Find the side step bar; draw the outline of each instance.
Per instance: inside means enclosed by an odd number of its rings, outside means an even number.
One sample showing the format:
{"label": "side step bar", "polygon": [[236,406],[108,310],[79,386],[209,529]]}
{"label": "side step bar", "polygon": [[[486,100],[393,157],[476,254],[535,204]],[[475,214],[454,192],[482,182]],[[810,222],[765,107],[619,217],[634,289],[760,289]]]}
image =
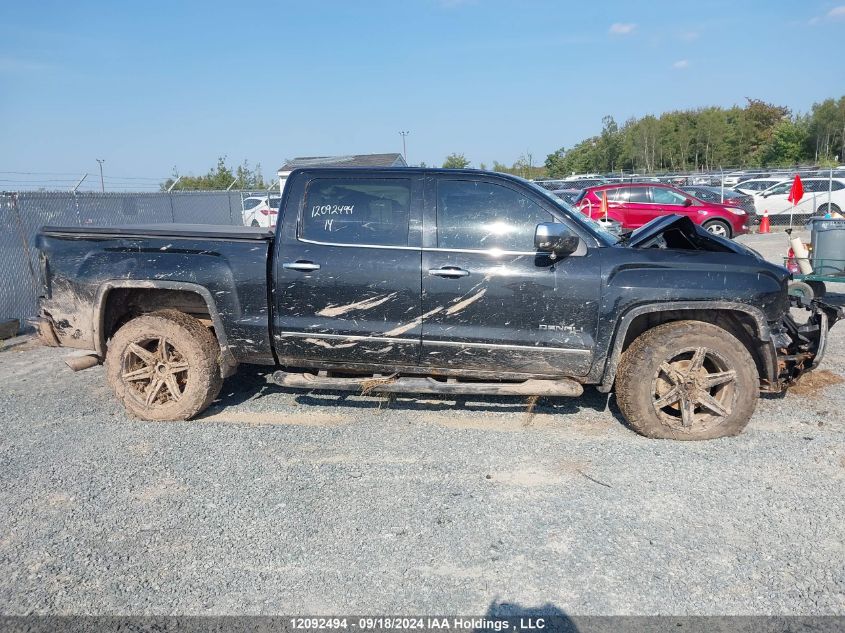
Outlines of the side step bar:
{"label": "side step bar", "polygon": [[563,396],[576,397],[582,395],[584,389],[580,383],[566,378],[556,379],[531,379],[520,382],[460,382],[456,380],[439,380],[429,377],[386,377],[382,376],[362,377],[335,377],[303,373],[291,373],[277,370],[273,375],[273,381],[280,386],[309,389],[359,391],[366,393],[402,393],[455,394],[537,396]]}

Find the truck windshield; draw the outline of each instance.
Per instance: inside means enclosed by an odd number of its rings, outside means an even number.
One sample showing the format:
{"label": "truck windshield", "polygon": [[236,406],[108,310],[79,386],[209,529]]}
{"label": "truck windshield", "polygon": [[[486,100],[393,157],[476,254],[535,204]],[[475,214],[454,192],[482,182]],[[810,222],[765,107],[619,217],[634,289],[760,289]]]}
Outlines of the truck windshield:
{"label": "truck windshield", "polygon": [[608,246],[616,244],[622,241],[620,237],[606,230],[602,225],[574,209],[568,204],[541,186],[531,181],[522,179],[524,182],[550,202],[562,213],[585,229],[603,244]]}

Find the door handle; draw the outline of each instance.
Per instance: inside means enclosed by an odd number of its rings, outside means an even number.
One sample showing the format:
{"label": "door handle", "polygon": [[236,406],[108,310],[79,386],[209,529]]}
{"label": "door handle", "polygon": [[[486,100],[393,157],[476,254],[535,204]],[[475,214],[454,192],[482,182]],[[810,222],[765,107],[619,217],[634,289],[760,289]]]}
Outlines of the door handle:
{"label": "door handle", "polygon": [[469,276],[470,272],[461,268],[453,267],[443,267],[436,269],[429,269],[429,275],[451,278],[457,278]]}
{"label": "door handle", "polygon": [[314,271],[320,269],[321,265],[308,261],[298,261],[294,262],[287,262],[282,264],[283,268],[288,270],[307,271]]}

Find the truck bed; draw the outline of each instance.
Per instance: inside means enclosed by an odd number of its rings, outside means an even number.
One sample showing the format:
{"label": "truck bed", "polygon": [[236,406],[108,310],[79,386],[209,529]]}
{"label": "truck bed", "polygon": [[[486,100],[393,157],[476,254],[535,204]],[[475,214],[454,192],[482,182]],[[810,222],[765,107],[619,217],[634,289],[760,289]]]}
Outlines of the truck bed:
{"label": "truck bed", "polygon": [[231,364],[242,363],[274,364],[274,358],[269,333],[270,310],[267,271],[274,233],[264,228],[190,224],[152,224],[117,226],[44,226],[35,240],[40,251],[40,288],[42,324],[53,332],[61,345],[104,353],[107,341],[114,328],[151,304],[179,310],[211,322],[220,341],[222,354]]}

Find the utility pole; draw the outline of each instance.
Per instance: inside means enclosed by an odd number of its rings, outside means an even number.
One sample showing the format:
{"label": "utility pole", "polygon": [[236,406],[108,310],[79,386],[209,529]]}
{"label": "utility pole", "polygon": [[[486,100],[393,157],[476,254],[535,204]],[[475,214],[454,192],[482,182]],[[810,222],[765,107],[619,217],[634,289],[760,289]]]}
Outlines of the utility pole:
{"label": "utility pole", "polygon": [[101,192],[104,192],[104,185],[103,168],[103,164],[105,161],[105,159],[96,159],[99,165],[100,174],[101,180]]}
{"label": "utility pole", "polygon": [[402,136],[403,150],[403,158],[407,164],[406,143],[406,137],[409,133],[409,131],[401,131],[398,133]]}

